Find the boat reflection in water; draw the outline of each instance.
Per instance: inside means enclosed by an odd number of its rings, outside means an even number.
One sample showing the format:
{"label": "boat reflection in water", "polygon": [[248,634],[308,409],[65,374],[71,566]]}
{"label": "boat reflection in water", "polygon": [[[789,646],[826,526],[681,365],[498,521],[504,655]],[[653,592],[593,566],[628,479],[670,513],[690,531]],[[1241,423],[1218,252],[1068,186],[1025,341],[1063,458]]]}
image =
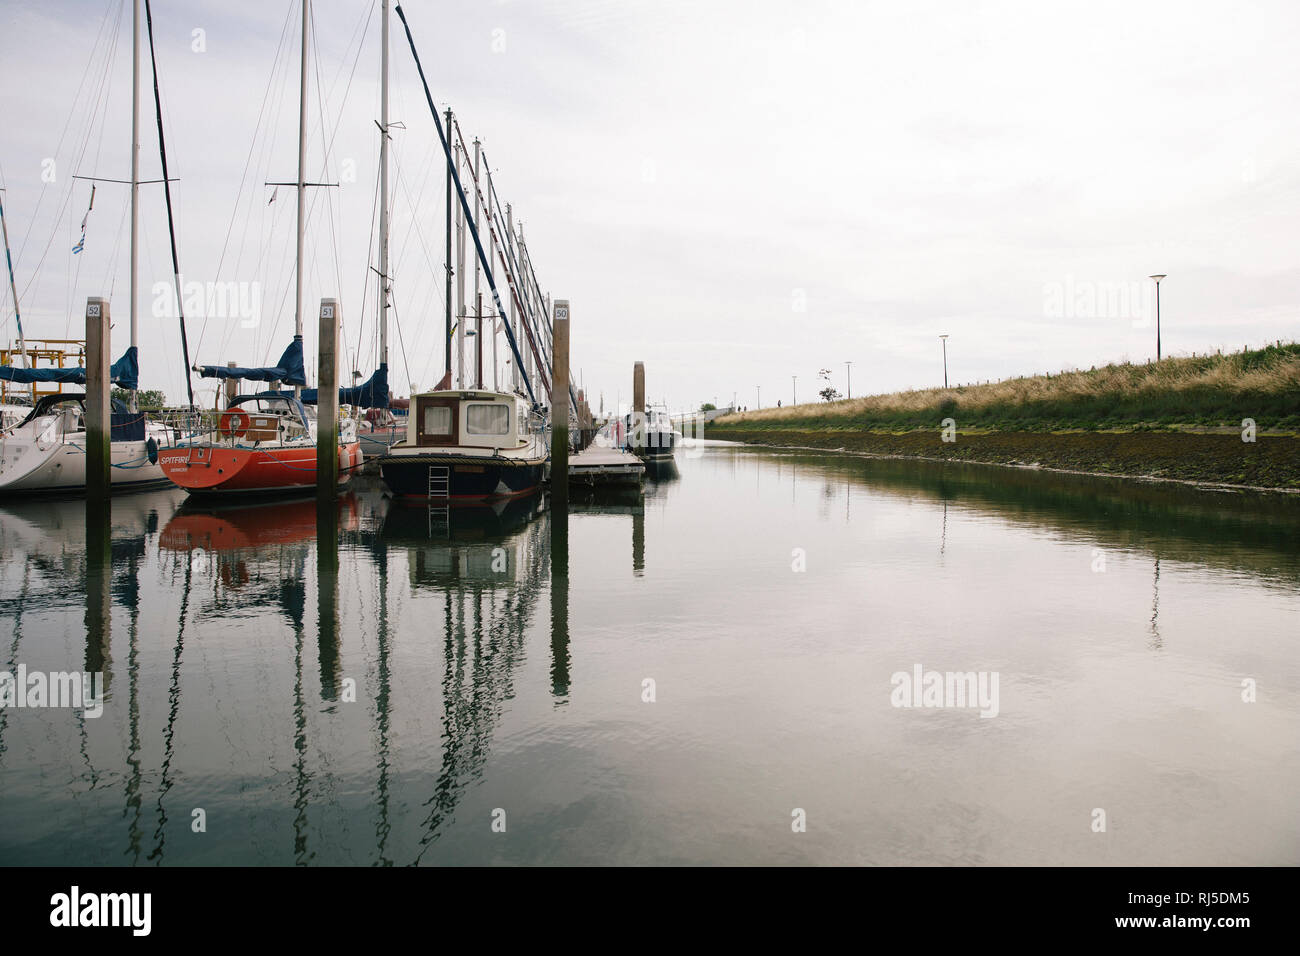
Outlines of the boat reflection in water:
{"label": "boat reflection in water", "polygon": [[539,491],[526,496],[450,506],[430,506],[398,499],[389,504],[383,519],[381,536],[384,541],[408,544],[421,540],[466,542],[504,537],[524,527],[543,511],[544,499]]}
{"label": "boat reflection in water", "polygon": [[[400,501],[392,503],[384,514],[374,546],[379,566],[381,656],[381,700],[389,700],[387,635],[398,623],[390,618],[388,562],[404,557],[407,577],[406,605],[423,620],[422,630],[440,644],[441,749],[435,777],[426,781],[418,832],[402,842],[419,863],[448,826],[468,787],[482,776],[505,703],[516,696],[516,674],[525,658],[525,642],[542,596],[547,592],[551,568],[547,545],[552,515],[543,513],[544,498],[538,494],[474,505],[424,507]],[[382,747],[379,757],[380,775],[376,796],[385,839],[389,829],[388,746],[390,711],[375,714]],[[567,630],[560,639],[567,660]],[[381,857],[387,852],[381,839]]]}
{"label": "boat reflection in water", "polygon": [[[167,524],[160,538],[160,546],[165,549],[191,551],[199,548],[218,553],[260,548],[270,545],[308,541],[316,536],[317,528],[316,498],[286,501],[281,499],[254,504],[186,501]],[[340,526],[347,531],[357,528],[357,503],[351,494],[339,498]]]}
{"label": "boat reflection in water", "polygon": [[644,459],[646,470],[646,477],[648,481],[664,484],[679,480],[681,476],[675,458],[671,457],[660,457],[652,456]]}
{"label": "boat reflection in water", "polygon": [[[0,509],[0,669],[103,670],[108,689],[99,719],[68,708],[0,708],[0,865],[666,863],[1281,865],[1300,836],[1292,806],[1269,796],[1296,792],[1294,615],[1300,588],[1300,500],[1011,470],[714,445],[677,461],[685,480],[647,481],[645,495],[573,496],[565,514],[532,497],[469,509],[400,505],[359,478],[340,507],[318,514],[312,501],[263,508],[179,508],[182,492],[134,494],[91,523],[81,501]],[[914,715],[890,705],[890,674],[918,662],[1000,671],[1006,708],[996,721],[968,714]],[[1152,808],[1121,842],[1102,844],[1074,819],[1072,788],[1100,778],[1126,806]],[[822,809],[819,842],[770,842],[793,779]],[[1272,700],[1241,716],[1240,680],[1271,673]],[[793,545],[817,557],[805,575],[791,573]],[[640,697],[647,676],[659,681],[660,705]],[[207,811],[207,836],[190,829],[198,807]],[[506,834],[492,829],[498,807],[509,815]],[[1098,549],[1109,558],[1104,575],[1091,570]]]}

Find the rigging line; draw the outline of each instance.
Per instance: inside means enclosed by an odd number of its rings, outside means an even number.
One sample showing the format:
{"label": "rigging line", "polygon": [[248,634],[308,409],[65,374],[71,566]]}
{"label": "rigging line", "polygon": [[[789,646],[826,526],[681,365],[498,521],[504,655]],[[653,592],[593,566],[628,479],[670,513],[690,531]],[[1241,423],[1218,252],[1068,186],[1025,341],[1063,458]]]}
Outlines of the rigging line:
{"label": "rigging line", "polygon": [[[274,218],[281,209],[269,209],[276,194],[263,203],[264,194],[259,195],[255,187],[245,190],[251,173],[254,182],[265,181],[275,149],[279,121],[288,93],[287,75],[290,68],[285,55],[295,19],[294,12],[297,4],[289,2],[256,125],[249,143],[249,149],[218,266],[216,278],[220,282],[228,249],[236,222],[241,221],[241,204],[244,209],[235,257],[234,274],[243,274],[243,262],[255,216],[259,244],[268,216]],[[219,352],[227,355],[234,328],[227,323]],[[268,264],[265,257],[259,257],[256,268],[261,267],[263,277]],[[261,330],[261,325],[253,336],[255,347]]]}
{"label": "rigging line", "polygon": [[[83,257],[77,255],[74,268],[70,273],[70,283],[68,289],[67,307],[65,311],[65,326],[64,339],[71,339],[71,328],[73,312],[71,305],[76,288],[80,280],[80,274],[83,263]],[[69,240],[73,233],[73,220],[69,220]]]}
{"label": "rigging line", "polygon": [[[428,276],[434,273],[433,259],[429,254],[422,232],[416,222],[416,217],[412,216],[412,224],[425,255],[425,259],[429,267]],[[394,164],[394,191],[399,184],[407,196],[409,202],[411,198],[400,165]],[[445,309],[445,297],[440,286],[435,283],[434,288],[440,305]],[[420,374],[425,377],[428,367],[426,362],[426,366]],[[409,367],[408,369],[408,386],[409,384]]]}
{"label": "rigging line", "polygon": [[116,233],[116,237],[111,255],[101,283],[109,285],[109,301],[112,301],[121,249],[123,228],[129,211],[129,200],[123,204],[121,219]]}
{"label": "rigging line", "polygon": [[[109,16],[112,10],[111,2],[106,7],[91,53],[86,59],[86,64],[76,92],[74,96],[54,153],[56,157],[60,154],[69,129],[77,110],[77,106],[99,49],[105,38]],[[44,182],[26,232],[18,251],[16,261],[20,260],[37,217],[47,189],[50,183]],[[115,30],[120,21],[124,0],[118,6],[118,19],[115,23]]]}
{"label": "rigging line", "polygon": [[[92,116],[85,136],[79,151],[75,152],[74,168],[80,166],[93,133],[93,115],[101,101],[105,100],[108,94],[106,87],[111,88],[111,65],[115,55],[117,43],[117,36],[120,32],[121,8],[119,6],[119,16],[112,34],[111,47],[105,54],[104,73],[100,81],[100,93],[96,93],[96,107],[92,107]],[[20,295],[20,299],[26,300],[34,282],[38,279],[41,269],[58,233],[58,226],[67,210],[73,196],[75,181],[70,179],[68,188],[65,192],[63,201],[55,216],[55,225],[37,263]],[[102,145],[102,119],[100,141]]]}
{"label": "rigging line", "polygon": [[159,88],[150,0],[145,0],[145,8],[153,82],[154,97],[157,116],[157,129],[161,168],[167,212],[171,259],[175,283],[188,398],[189,406],[193,408],[194,398],[187,340],[177,249],[174,219],[173,215],[163,123],[162,107]]}
{"label": "rigging line", "polygon": [[[293,9],[294,4],[290,3],[275,56],[271,73],[259,112],[253,138],[250,144],[237,193],[234,207],[223,245],[214,279],[219,281],[222,268],[235,221],[238,217],[239,204],[257,143],[257,134],[260,130],[268,101],[270,97]],[[203,338],[206,332],[208,317],[205,310],[204,320],[196,347],[196,353],[201,350]]]}
{"label": "rigging line", "polygon": [[[320,180],[325,182],[328,159],[342,124],[343,107],[348,99],[364,42],[373,14],[373,8],[366,20],[366,30],[362,34],[347,85],[344,91],[343,102],[327,143],[324,138],[325,131],[328,127],[324,119],[323,106],[323,84],[320,73],[319,54],[315,54],[315,59],[318,94],[318,111],[320,115],[320,128],[325,155],[322,160]],[[336,279],[341,290],[342,285],[336,233],[333,219],[329,218],[335,256]],[[305,217],[308,222],[314,213],[318,195],[313,195],[309,203]],[[265,343],[264,361],[269,361],[274,341],[273,337]],[[315,19],[313,15],[309,25],[315,40]],[[281,316],[277,316],[275,329],[278,329]],[[320,45],[314,43],[313,47],[318,49]],[[341,75],[342,69],[341,65],[338,71]],[[287,301],[287,286],[285,297]],[[314,262],[312,268],[316,269]]]}
{"label": "rigging line", "polygon": [[[409,25],[402,7],[398,3],[396,12],[402,24],[421,82],[427,105],[431,112],[437,132],[456,185],[462,209],[468,214],[468,200],[461,183],[459,172],[453,161],[453,155],[439,115],[428,86]],[[500,297],[490,265],[484,268],[490,289],[498,311],[502,310]],[[486,264],[487,256],[483,249],[481,238],[476,225],[470,229],[479,261]],[[511,330],[507,328],[507,338],[516,361],[522,364],[520,351]],[[525,382],[530,398],[535,405],[540,404],[530,382]],[[545,385],[547,379],[543,373],[540,377]]]}
{"label": "rigging line", "polygon": [[[434,258],[429,254],[427,245],[424,240],[423,234],[413,215],[412,220],[413,227],[422,248],[425,254],[425,258],[430,270],[434,270]],[[411,198],[401,168],[395,165],[393,171],[397,174],[393,177],[401,186],[409,202]],[[445,298],[442,292],[438,290],[439,301],[445,306]]]}
{"label": "rigging line", "polygon": [[[442,164],[438,162],[427,161],[423,164],[424,172],[421,181],[420,189],[411,205],[411,222],[403,239],[402,252],[396,266],[389,268],[395,272],[401,272],[401,266],[405,259],[412,227],[419,214],[424,202],[424,193],[432,179],[432,173],[436,171],[441,172]],[[399,171],[403,163],[395,141],[392,145],[392,168]],[[391,189],[392,197],[395,201],[397,192],[396,176]],[[432,153],[432,143],[429,151]],[[394,204],[390,203],[390,210]],[[409,188],[407,193],[409,201]]]}
{"label": "rigging line", "polygon": [[[364,28],[357,42],[357,49],[343,94],[334,126],[327,144],[324,136],[326,125],[324,115],[324,95],[318,95],[318,110],[320,114],[322,144],[325,152],[322,162],[321,181],[326,179],[327,165],[340,129],[345,108],[350,97],[350,93],[373,16],[374,5],[368,3],[362,8],[370,10],[364,21]],[[329,96],[333,98],[333,91],[337,86],[342,70],[341,64],[333,82]],[[316,63],[317,69],[318,91],[323,92],[324,86],[320,76],[319,56]],[[315,27],[315,21],[313,16],[313,38]],[[319,52],[319,43],[314,47]],[[341,287],[341,274],[339,280]]]}
{"label": "rigging line", "polygon": [[410,371],[409,362],[397,310],[396,303],[396,298],[391,306],[394,315],[394,325],[397,330],[403,361],[407,376],[407,389],[408,393],[412,391],[410,381]]}
{"label": "rigging line", "polygon": [[[240,271],[249,240],[254,208],[258,211],[257,235],[254,253],[262,270],[261,274],[268,277],[263,284],[271,287],[272,262],[267,254],[258,255],[257,250],[270,249],[278,223],[291,214],[292,204],[286,202],[274,209],[270,208],[277,193],[273,191],[271,200],[264,202],[254,199],[251,191],[248,200],[248,208],[236,261],[236,272]],[[298,76],[292,58],[278,54],[273,75],[278,76],[278,98],[272,100],[272,114],[265,128],[269,131],[262,140],[257,179],[265,182],[270,176],[271,163],[276,157],[276,145],[282,134],[281,116],[285,113],[287,103],[297,103],[297,97],[289,96]],[[284,277],[286,292],[276,313],[275,323],[268,328],[260,323],[253,335],[252,351],[255,357],[264,348],[269,352],[282,320],[285,298],[294,281],[294,272],[287,267],[297,230],[285,234],[280,256],[280,265],[274,271]],[[222,345],[223,355],[228,350],[234,327],[228,327]],[[292,14],[297,4],[292,4],[285,26],[292,27],[296,21]],[[262,339],[263,332],[270,336],[264,346]],[[293,48],[285,45],[284,53]],[[297,35],[295,30],[285,36]]]}
{"label": "rigging line", "polygon": [[[329,128],[325,121],[324,106],[324,83],[321,78],[320,67],[320,56],[315,55],[317,96],[317,111],[320,115],[321,143],[326,155],[321,159],[321,173],[319,178],[324,182],[328,171],[329,156],[334,147],[334,140],[338,138],[338,133],[343,121],[343,108],[339,108],[338,118],[334,123],[334,129],[330,131],[328,143],[325,139],[325,130]],[[338,252],[338,238],[334,228],[334,218],[328,215],[331,208],[330,200],[326,198],[326,217],[329,221],[331,238],[333,239],[335,278],[339,286],[339,294],[342,294],[342,275]],[[346,105],[352,86],[352,81],[356,74],[356,65],[360,60],[361,47],[365,41],[365,33],[363,33],[357,50],[356,57],[343,92],[343,105]],[[279,328],[279,323],[283,316],[283,311],[277,312],[276,323],[273,327],[272,334],[264,344],[264,362],[269,362],[275,339],[274,334]],[[317,194],[308,201],[306,221],[310,221],[316,210]],[[316,21],[314,16],[308,28],[312,30],[312,39],[316,40]],[[285,293],[281,301],[281,311],[289,296],[289,285],[285,285]],[[318,280],[319,274],[314,255],[311,268]],[[321,45],[313,42],[312,46],[317,49]],[[366,22],[369,29],[370,16]],[[341,65],[338,73],[343,73]],[[373,9],[369,15],[373,16]],[[334,85],[337,86],[337,78]]]}
{"label": "rigging line", "polygon": [[[317,92],[317,107],[320,137],[322,145],[321,172],[317,179],[321,182],[327,182],[331,142],[326,140],[327,127],[324,110],[326,95],[320,64],[320,46],[316,31],[316,19],[313,14],[310,25],[312,36],[312,53]],[[342,294],[337,237],[335,228],[334,205],[333,198],[326,186],[324,200],[324,216],[329,227],[337,293],[341,302]],[[322,284],[320,277],[320,268],[315,256],[312,259],[312,269],[318,289]],[[343,328],[343,322],[340,317],[338,325]],[[317,347],[319,355],[319,341]]]}
{"label": "rigging line", "polygon": [[[379,185],[379,178],[376,176],[374,194],[375,198],[372,202],[372,213],[370,219],[370,232],[367,245],[367,260],[369,257],[369,253],[375,241],[375,233],[378,207]],[[362,300],[363,305],[362,320],[358,328],[357,349],[356,353],[358,365],[360,360],[362,332],[364,325],[364,304],[368,296],[369,286],[369,278],[371,271],[368,262],[363,279]],[[381,275],[379,280],[382,286],[384,279]],[[382,321],[382,309],[381,314],[379,320]]]}
{"label": "rigging line", "polygon": [[[267,121],[260,121],[250,145],[259,148],[257,163],[254,168],[256,182],[265,183],[270,177],[270,169],[281,134],[282,126],[281,120],[290,91],[289,75],[292,64],[287,56],[281,55],[289,47],[281,47],[273,64],[271,89],[276,91],[269,103],[271,112]],[[253,212],[257,209],[257,236],[260,243],[268,215],[277,216],[280,210],[269,210],[277,193],[273,190],[271,198],[264,201],[265,193],[255,198],[251,189],[247,198],[247,207],[236,255],[235,270],[237,274],[241,272],[252,226]],[[285,24],[292,27],[292,16]],[[269,132],[262,136],[263,128]]]}
{"label": "rigging line", "polygon": [[[311,22],[313,57],[318,90],[317,103],[323,153],[319,181],[326,182],[331,148],[333,140],[326,142],[326,133],[327,127],[324,108],[326,96],[320,65],[320,45],[316,36],[316,21],[314,15]],[[325,201],[325,217],[329,225],[337,294],[341,303],[343,298],[341,268],[335,220],[336,207],[327,187]],[[343,309],[338,322],[342,339],[346,342],[346,309]],[[351,77],[344,94],[344,105],[351,87]],[[360,49],[358,46],[357,60],[359,63]],[[353,76],[357,64],[353,64]],[[337,85],[337,72],[334,85]],[[343,111],[340,107],[340,118]]]}
{"label": "rigging line", "polygon": [[[502,261],[507,288],[513,300],[527,318],[530,313],[525,297],[521,297],[521,284],[510,264],[503,256]],[[528,344],[531,348],[539,368],[544,365],[542,357],[539,353],[537,342],[540,338],[540,333],[535,337],[533,326],[539,323],[531,323],[525,319],[523,326]],[[469,176],[474,185],[477,199],[482,201],[485,210],[490,211],[490,204],[484,196],[483,187],[471,166]],[[488,215],[488,227],[491,234],[501,230],[501,224]],[[543,371],[541,378],[549,393],[550,386]],[[502,305],[498,300],[496,308],[499,317],[502,313]],[[484,270],[490,273],[487,256],[484,260]],[[469,160],[468,154],[464,149],[462,140],[462,150],[468,166]],[[498,237],[497,245],[504,247],[504,242]],[[475,229],[479,229],[479,223],[475,222]],[[546,352],[543,341],[542,353]],[[458,125],[455,129],[460,132]],[[453,116],[453,123],[457,122]]]}

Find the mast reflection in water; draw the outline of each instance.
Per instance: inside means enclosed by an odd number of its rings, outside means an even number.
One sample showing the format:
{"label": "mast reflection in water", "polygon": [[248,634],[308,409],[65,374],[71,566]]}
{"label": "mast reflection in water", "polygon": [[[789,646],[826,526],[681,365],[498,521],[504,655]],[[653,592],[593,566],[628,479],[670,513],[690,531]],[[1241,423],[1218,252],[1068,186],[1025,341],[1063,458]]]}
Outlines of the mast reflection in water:
{"label": "mast reflection in water", "polygon": [[[722,446],[705,448],[628,496],[573,499],[563,520],[537,496],[474,509],[394,505],[380,487],[359,485],[322,515],[312,500],[230,508],[194,507],[168,491],[122,497],[96,522],[79,502],[27,502],[0,507],[0,670],[103,672],[103,716],[72,708],[0,708],[0,864],[873,863],[1261,864],[1294,862],[1300,826],[1286,799],[1300,787],[1293,751],[1300,670],[1290,638],[1300,606],[1300,501],[1048,474]],[[919,712],[890,706],[891,674],[914,666],[1001,674],[1000,715]],[[1099,790],[1129,824],[1099,838],[1085,824]],[[790,839],[790,808],[809,807],[809,832]],[[1270,689],[1248,708],[1239,698],[1244,677]]]}

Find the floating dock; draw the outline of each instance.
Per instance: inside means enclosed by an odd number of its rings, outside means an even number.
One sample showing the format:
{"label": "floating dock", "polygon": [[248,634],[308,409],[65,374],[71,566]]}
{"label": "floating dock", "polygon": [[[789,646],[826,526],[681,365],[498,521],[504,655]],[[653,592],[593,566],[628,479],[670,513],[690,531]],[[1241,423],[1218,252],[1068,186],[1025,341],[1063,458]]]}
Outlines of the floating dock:
{"label": "floating dock", "polygon": [[593,445],[569,457],[568,472],[570,481],[593,486],[638,485],[644,481],[646,465],[636,456],[624,450]]}

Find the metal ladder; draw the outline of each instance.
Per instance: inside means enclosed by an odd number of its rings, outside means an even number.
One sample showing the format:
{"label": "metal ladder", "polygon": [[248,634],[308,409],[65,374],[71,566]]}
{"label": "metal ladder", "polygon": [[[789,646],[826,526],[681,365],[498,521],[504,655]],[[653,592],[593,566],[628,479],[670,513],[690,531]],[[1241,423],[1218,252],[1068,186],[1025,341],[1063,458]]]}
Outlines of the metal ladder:
{"label": "metal ladder", "polygon": [[442,466],[430,465],[428,473],[428,489],[427,496],[430,500],[439,499],[448,500],[450,493],[450,470],[448,466]]}
{"label": "metal ladder", "polygon": [[449,507],[450,501],[450,470],[448,466],[436,466],[429,466],[427,491],[429,534],[430,538],[434,537],[435,531],[445,537],[450,535]]}

